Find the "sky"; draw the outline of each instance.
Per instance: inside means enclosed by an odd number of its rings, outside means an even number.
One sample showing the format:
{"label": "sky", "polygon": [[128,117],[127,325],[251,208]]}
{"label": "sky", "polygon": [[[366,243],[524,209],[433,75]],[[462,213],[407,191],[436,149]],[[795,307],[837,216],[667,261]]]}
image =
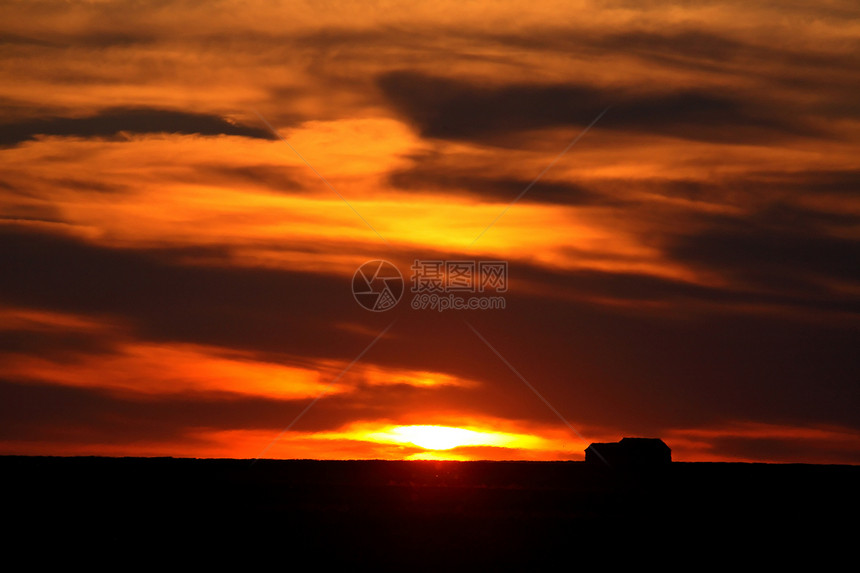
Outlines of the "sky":
{"label": "sky", "polygon": [[[582,460],[587,444],[630,436],[663,438],[679,461],[860,463],[860,9],[855,1],[631,1],[435,2],[89,1],[0,1],[0,454],[352,459],[461,459]],[[506,262],[506,288],[469,297],[502,300],[504,308],[416,308],[418,261]],[[376,260],[388,261],[404,277],[401,298],[391,309],[368,311],[354,294],[357,268]]]}

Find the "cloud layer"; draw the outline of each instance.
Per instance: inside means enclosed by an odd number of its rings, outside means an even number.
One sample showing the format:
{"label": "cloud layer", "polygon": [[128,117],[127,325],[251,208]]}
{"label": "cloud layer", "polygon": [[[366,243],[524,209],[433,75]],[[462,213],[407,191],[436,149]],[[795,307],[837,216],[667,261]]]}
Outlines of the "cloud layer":
{"label": "cloud layer", "polygon": [[[400,428],[431,426],[470,428],[487,439],[447,451],[452,458],[581,459],[585,444],[519,377],[525,378],[586,441],[614,440],[626,435],[662,435],[680,459],[860,463],[859,373],[860,255],[858,9],[851,1],[793,7],[778,3],[570,2],[431,4],[378,12],[335,1],[293,4],[288,11],[268,3],[118,2],[71,4],[48,0],[4,5],[0,40],[0,249],[0,453],[150,455],[416,458],[440,454],[396,437]],[[504,311],[417,312],[405,300],[387,314],[365,312],[350,294],[351,275],[362,262],[382,258],[407,275],[414,259],[508,260],[511,283]],[[323,397],[279,440],[272,442],[318,395]],[[463,322],[468,319],[519,376]],[[533,436],[500,443],[497,436]]]}

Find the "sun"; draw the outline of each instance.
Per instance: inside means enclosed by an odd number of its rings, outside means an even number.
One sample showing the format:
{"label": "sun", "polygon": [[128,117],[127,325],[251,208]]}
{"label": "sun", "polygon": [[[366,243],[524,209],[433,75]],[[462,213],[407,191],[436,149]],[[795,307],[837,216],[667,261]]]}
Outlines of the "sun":
{"label": "sun", "polygon": [[501,431],[493,427],[483,427],[479,425],[455,426],[422,424],[410,425],[400,425],[369,423],[362,423],[349,426],[341,431],[315,435],[322,439],[339,439],[397,446],[395,451],[403,458],[413,460],[426,459],[439,460],[443,459],[456,460],[473,459],[475,455],[487,456],[489,451],[484,448],[494,448],[492,457],[497,457],[507,450],[511,456],[520,457],[522,453],[529,452],[550,451],[559,447],[556,441],[539,435]]}
{"label": "sun", "polygon": [[429,451],[443,451],[466,446],[525,447],[533,447],[538,439],[532,436],[487,430],[435,425],[406,425],[388,427],[383,431],[371,432],[364,435],[364,439],[377,442],[413,445]]}
{"label": "sun", "polygon": [[462,446],[473,445],[486,445],[489,437],[486,433],[454,427],[430,425],[414,425],[392,428],[391,433],[402,438],[407,442],[429,450],[447,450]]}

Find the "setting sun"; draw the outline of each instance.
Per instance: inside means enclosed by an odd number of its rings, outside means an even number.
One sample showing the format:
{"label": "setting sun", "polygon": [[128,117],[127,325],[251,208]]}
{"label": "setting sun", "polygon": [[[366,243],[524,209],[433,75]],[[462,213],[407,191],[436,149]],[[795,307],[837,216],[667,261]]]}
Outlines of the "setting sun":
{"label": "setting sun", "polygon": [[533,436],[500,432],[477,430],[454,427],[434,425],[412,425],[393,427],[385,431],[368,434],[365,439],[391,443],[412,444],[428,450],[448,450],[459,447],[468,446],[525,447],[533,446],[539,439]]}
{"label": "setting sun", "polygon": [[465,445],[486,445],[490,441],[494,441],[493,436],[488,434],[460,428],[429,425],[431,426],[407,426],[394,429],[390,432],[396,436],[400,436],[406,441],[429,450],[446,450]]}

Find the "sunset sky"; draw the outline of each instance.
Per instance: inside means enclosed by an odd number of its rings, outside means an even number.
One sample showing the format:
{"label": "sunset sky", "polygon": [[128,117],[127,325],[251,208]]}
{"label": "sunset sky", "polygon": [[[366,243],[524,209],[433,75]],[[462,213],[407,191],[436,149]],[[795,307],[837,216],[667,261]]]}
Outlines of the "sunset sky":
{"label": "sunset sky", "polygon": [[[756,461],[860,464],[860,5],[855,1],[625,1],[439,2],[87,1],[0,1],[0,454],[313,458],[581,460],[587,443],[631,436],[662,437],[680,461]],[[416,310],[410,306],[409,269],[415,260],[508,261],[504,310]],[[350,289],[356,268],[376,258],[393,262],[407,279],[405,297],[391,310],[373,313],[359,306]]]}

